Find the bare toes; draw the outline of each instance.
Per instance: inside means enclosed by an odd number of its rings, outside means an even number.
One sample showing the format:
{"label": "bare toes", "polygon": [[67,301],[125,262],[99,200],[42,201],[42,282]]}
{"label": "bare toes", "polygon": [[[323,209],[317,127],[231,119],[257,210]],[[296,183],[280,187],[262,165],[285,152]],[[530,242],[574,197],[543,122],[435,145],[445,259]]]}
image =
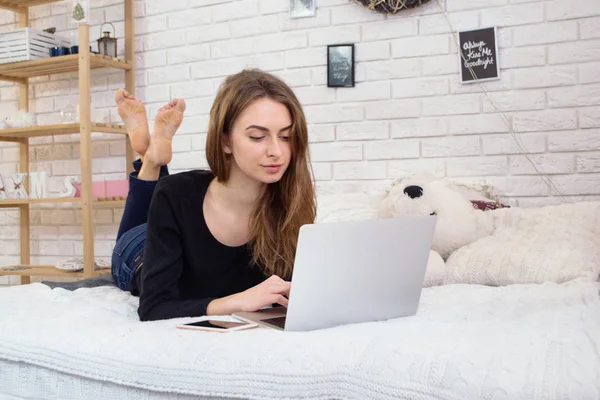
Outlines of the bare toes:
{"label": "bare toes", "polygon": [[184,112],[186,108],[186,104],[184,100],[182,99],[176,99],[176,104],[173,106],[177,109],[182,112]]}
{"label": "bare toes", "polygon": [[119,104],[127,98],[127,94],[126,93],[123,89],[120,89],[115,92],[114,99],[117,104]]}

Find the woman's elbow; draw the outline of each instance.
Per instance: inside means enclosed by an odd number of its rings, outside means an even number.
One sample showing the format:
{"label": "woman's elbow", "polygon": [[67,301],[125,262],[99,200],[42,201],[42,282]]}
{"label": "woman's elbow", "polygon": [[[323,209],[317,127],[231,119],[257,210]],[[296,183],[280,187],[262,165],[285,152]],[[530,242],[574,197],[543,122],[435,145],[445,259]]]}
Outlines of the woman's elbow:
{"label": "woman's elbow", "polygon": [[141,303],[138,309],[138,315],[141,322],[154,321],[165,319],[164,316],[160,315],[160,313],[156,312],[156,307],[148,307],[150,306]]}
{"label": "woman's elbow", "polygon": [[141,322],[153,321],[157,319],[153,318],[152,314],[143,308],[139,307],[141,308],[138,308],[138,315]]}

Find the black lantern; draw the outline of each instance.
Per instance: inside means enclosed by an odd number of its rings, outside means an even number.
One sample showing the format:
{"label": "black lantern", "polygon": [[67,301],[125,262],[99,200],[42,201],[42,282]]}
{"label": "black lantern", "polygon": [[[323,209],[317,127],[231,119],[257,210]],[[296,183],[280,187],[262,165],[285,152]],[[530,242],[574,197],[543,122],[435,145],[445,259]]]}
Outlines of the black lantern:
{"label": "black lantern", "polygon": [[[107,23],[102,25],[100,30],[104,35],[97,40],[98,44],[98,50],[101,55],[117,58],[117,41],[116,37],[111,37],[109,31],[102,31],[103,28]],[[116,36],[116,31],[114,26],[112,23],[108,23],[112,26],[114,36]]]}

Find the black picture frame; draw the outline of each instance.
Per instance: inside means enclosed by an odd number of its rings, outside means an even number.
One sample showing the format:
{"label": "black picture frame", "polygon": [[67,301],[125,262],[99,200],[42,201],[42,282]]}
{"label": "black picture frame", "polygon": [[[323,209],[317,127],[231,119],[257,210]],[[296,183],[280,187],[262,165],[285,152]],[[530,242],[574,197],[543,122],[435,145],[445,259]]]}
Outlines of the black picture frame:
{"label": "black picture frame", "polygon": [[354,44],[336,44],[327,46],[327,87],[355,87],[355,67]]}
{"label": "black picture frame", "polygon": [[[493,26],[470,30],[462,31],[458,32],[458,40],[460,47],[458,54],[459,61],[460,81],[463,84],[467,84],[500,79],[497,27]],[[474,76],[469,68],[473,70]]]}

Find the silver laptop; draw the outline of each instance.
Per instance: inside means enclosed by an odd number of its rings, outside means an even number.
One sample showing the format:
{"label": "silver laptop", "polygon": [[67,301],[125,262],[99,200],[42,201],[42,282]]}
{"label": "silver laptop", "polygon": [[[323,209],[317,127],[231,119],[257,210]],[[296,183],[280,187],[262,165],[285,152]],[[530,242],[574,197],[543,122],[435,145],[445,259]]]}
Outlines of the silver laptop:
{"label": "silver laptop", "polygon": [[232,315],[245,321],[258,323],[265,327],[289,331],[306,331],[333,327],[346,324],[386,320],[416,314],[432,243],[437,216],[415,216],[397,218],[304,225],[300,230],[289,299],[288,308],[278,307],[263,309],[256,312],[237,312]]}

